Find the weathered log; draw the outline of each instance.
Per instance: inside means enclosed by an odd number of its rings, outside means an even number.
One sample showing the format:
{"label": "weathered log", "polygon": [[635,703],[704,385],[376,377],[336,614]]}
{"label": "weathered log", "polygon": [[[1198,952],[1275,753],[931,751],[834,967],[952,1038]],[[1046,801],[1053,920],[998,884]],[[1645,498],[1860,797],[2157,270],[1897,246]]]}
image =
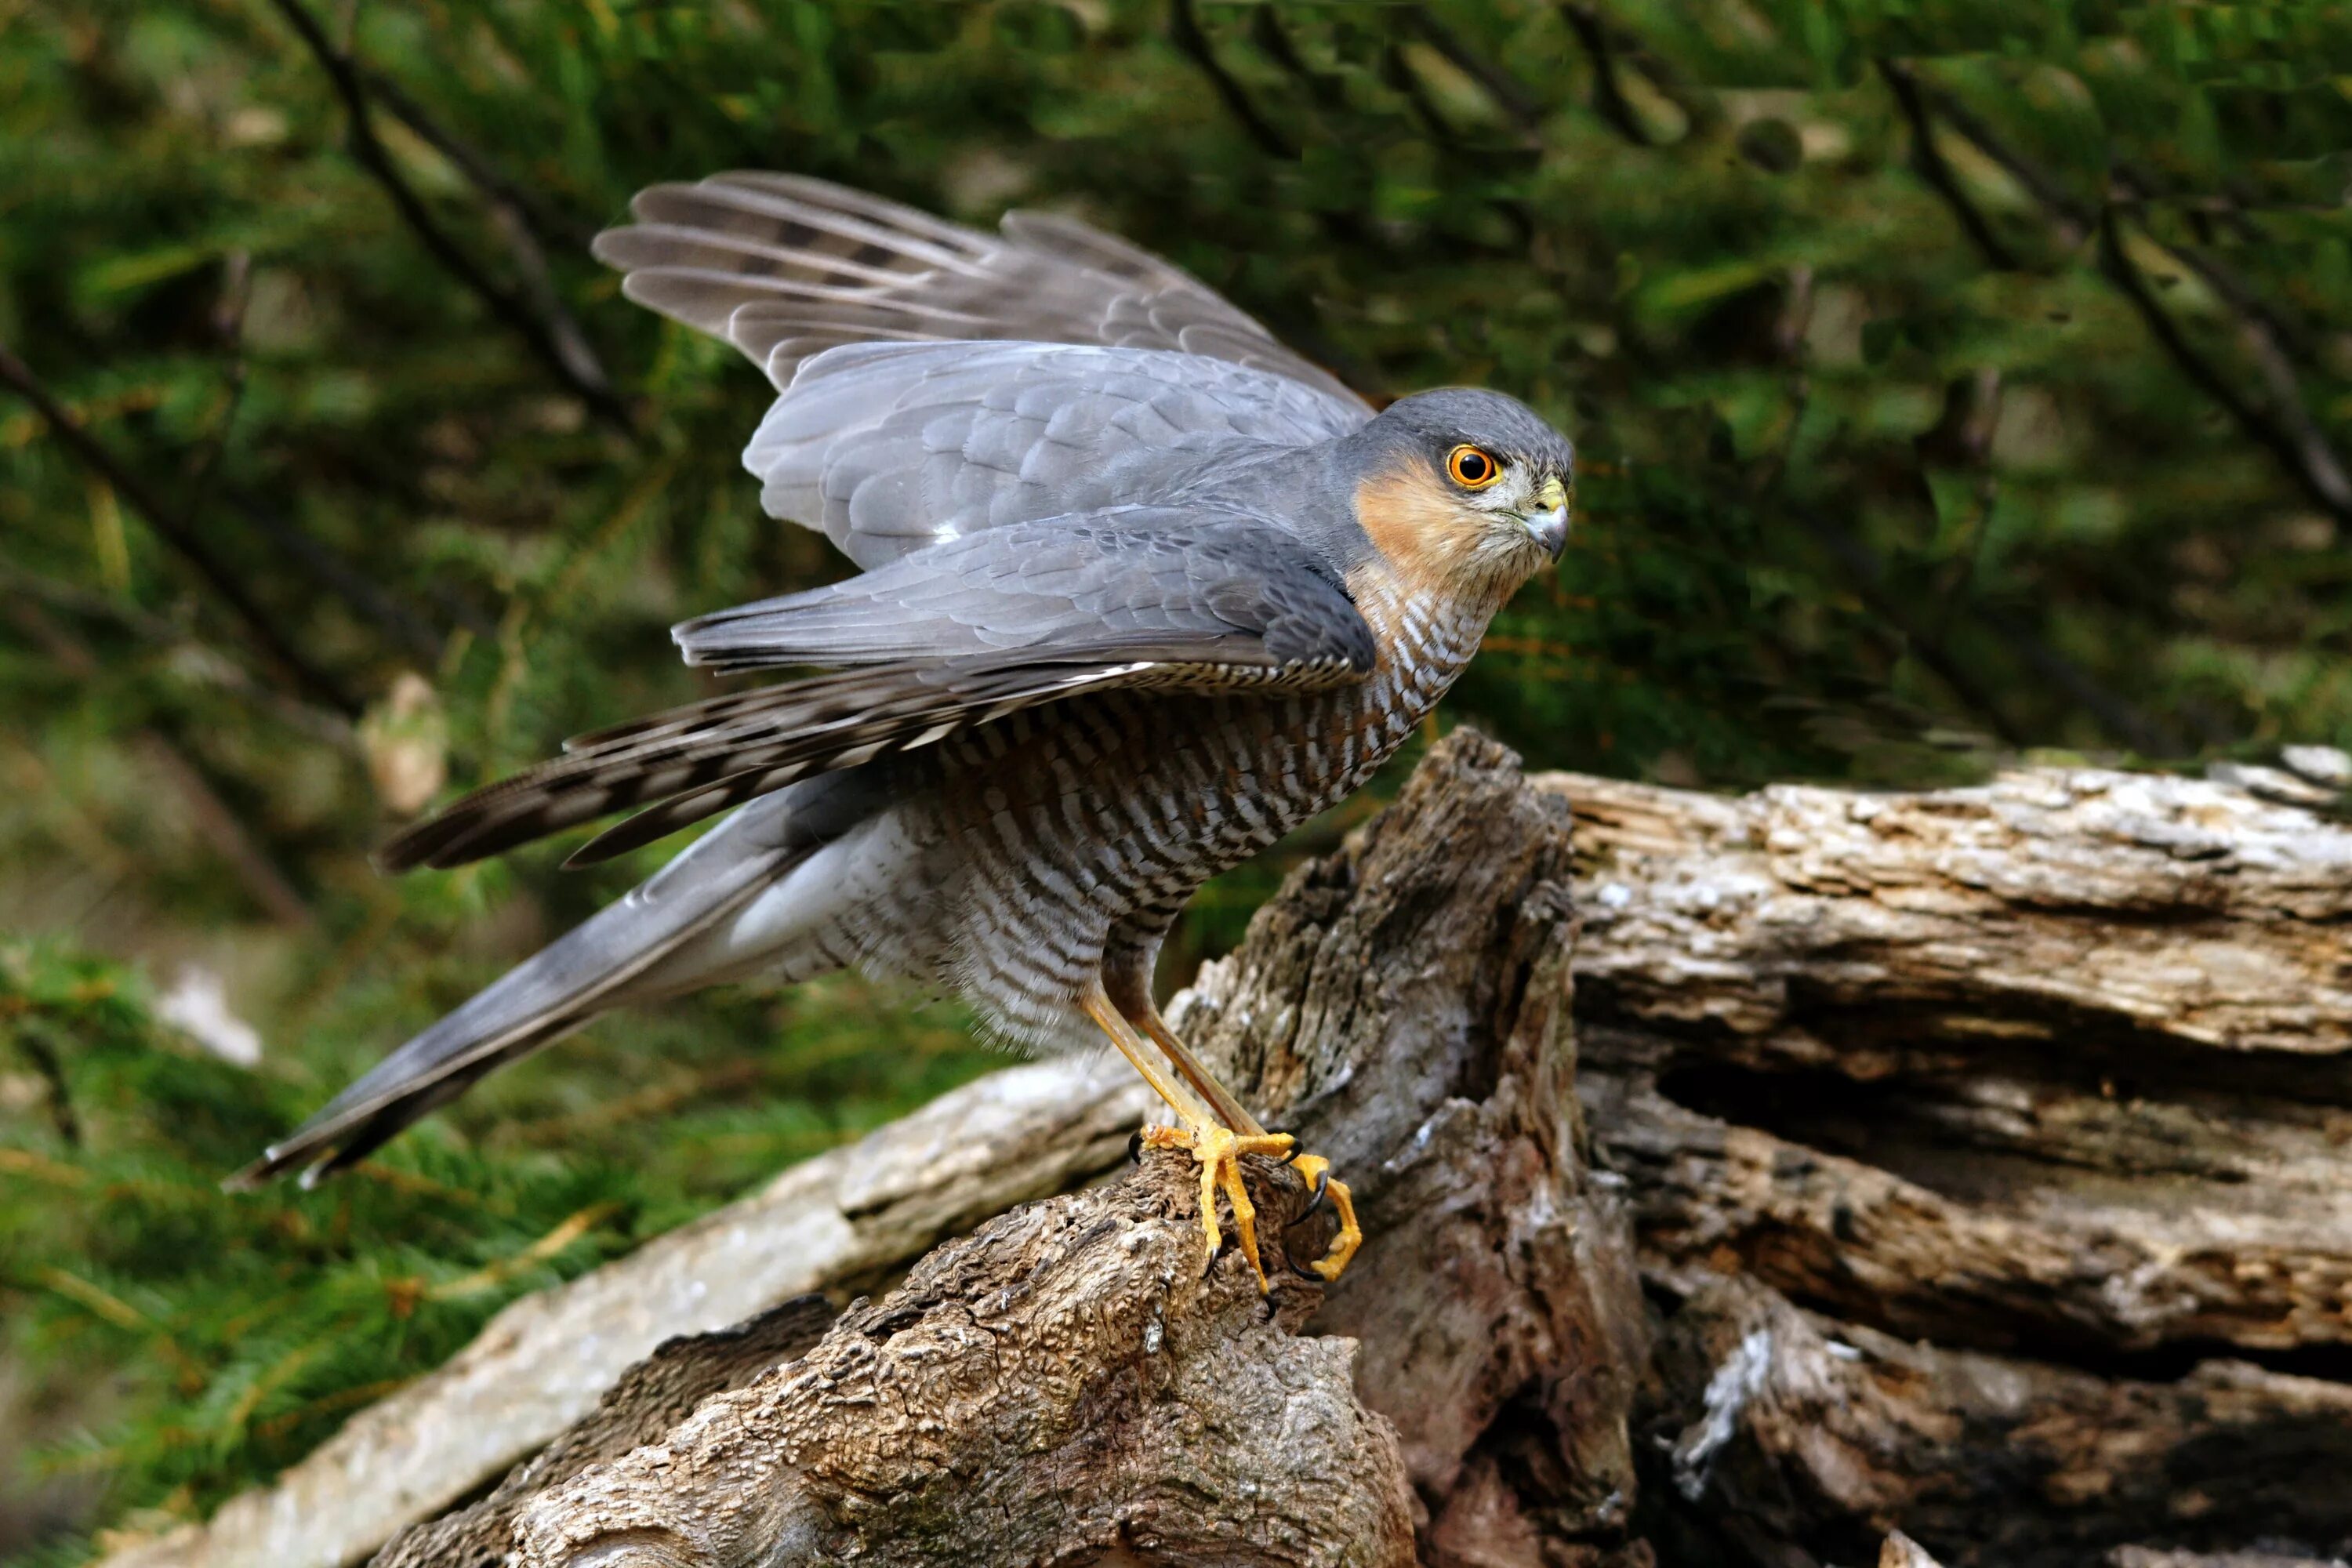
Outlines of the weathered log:
{"label": "weathered log", "polygon": [[1362,1339],[1357,1380],[1367,1404],[1397,1425],[1427,1525],[1423,1551],[1437,1563],[1531,1563],[1612,1552],[1624,1542],[1635,1486],[1625,1424],[1647,1342],[1622,1200],[1614,1184],[1592,1179],[1573,1095],[1571,852],[1564,802],[1526,787],[1511,753],[1465,731],[1433,751],[1394,805],[1336,854],[1302,868],[1253,921],[1246,942],[1230,959],[1206,965],[1172,1016],[1197,1047],[1357,1185],[1371,1243],[1309,1328]]}
{"label": "weathered log", "polygon": [[[1624,1547],[1634,1482],[1625,1428],[1645,1333],[1622,1197],[1583,1168],[1569,1071],[1570,846],[1565,805],[1526,789],[1509,753],[1465,733],[1439,749],[1397,805],[1339,853],[1303,871],[1255,922],[1249,943],[1173,1010],[1244,1092],[1354,1183],[1374,1238],[1311,1329],[1363,1336],[1356,1364],[1364,1404],[1401,1427],[1413,1520],[1431,1561],[1469,1563],[1605,1560]],[[560,1430],[535,1371],[561,1365],[567,1384],[589,1379],[650,1320],[703,1331],[709,1297],[724,1289],[739,1318],[790,1289],[873,1280],[910,1237],[977,1221],[976,1209],[1112,1166],[1142,1103],[1113,1068],[1051,1062],[999,1075],[856,1147],[790,1173],[765,1194],[504,1316],[449,1369],[373,1414],[268,1492],[231,1504],[210,1531],[183,1531],[137,1562],[348,1562],[366,1520],[427,1517],[496,1477],[480,1460],[498,1445],[542,1446]],[[467,1517],[505,1519],[572,1468],[543,1457]],[[454,1561],[469,1535],[456,1518],[404,1542],[402,1563]],[[585,1428],[551,1452],[606,1455]],[[398,1482],[367,1489],[366,1470]]]}
{"label": "weathered log", "polygon": [[660,1440],[707,1399],[738,1388],[814,1347],[838,1314],[824,1297],[806,1295],[729,1329],[670,1340],[629,1370],[598,1402],[593,1411],[531,1459],[515,1468],[487,1498],[404,1532],[373,1560],[373,1568],[499,1568],[511,1547],[513,1521],[525,1506],[594,1465],[618,1460],[638,1447]]}
{"label": "weathered log", "polygon": [[2266,1351],[2352,1342],[2352,831],[2322,816],[2209,782],[2080,770],[2012,773],[1982,788],[1885,796],[1785,786],[1734,801],[1557,774],[1541,782],[1575,802],[1585,863],[1579,958],[1580,1087],[1608,1163],[1633,1180],[1645,1270],[1678,1281],[1739,1267],[1811,1306],[1949,1344],[2108,1354],[2215,1342]]}
{"label": "weathered log", "polygon": [[1643,1270],[1666,1317],[1644,1428],[1654,1465],[1645,1522],[1668,1560],[1790,1564],[1859,1560],[1895,1523],[1950,1564],[2080,1563],[2125,1546],[2217,1551],[2268,1541],[2333,1552],[2351,1537],[2352,1410],[2342,1353],[2352,1315],[2352,831],[2309,810],[2207,781],[2045,769],[1971,789],[1884,797],[1788,786],[1734,800],[1557,774],[1537,782],[1573,801],[1580,824],[1579,1086],[1601,1162],[1630,1182]]}
{"label": "weathered log", "polygon": [[[1339,1163],[1379,1244],[1364,1252],[1314,1324],[1362,1338],[1351,1394],[1339,1340],[1290,1337],[1321,1293],[1286,1287],[1269,1326],[1236,1263],[1192,1286],[1189,1189],[1139,1180],[1021,1210],[931,1258],[880,1305],[854,1309],[808,1356],[711,1401],[665,1440],[547,1490],[515,1516],[520,1562],[569,1564],[623,1543],[647,1563],[1065,1561],[1117,1550],[1128,1561],[1290,1563],[1412,1560],[1416,1522],[1430,1562],[1602,1561],[1624,1547],[1634,1485],[1626,1425],[1644,1332],[1622,1207],[1582,1170],[1568,1076],[1570,847],[1562,806],[1525,789],[1508,752],[1466,734],[1444,748],[1379,823],[1286,886],[1235,958],[1207,972],[1176,1016],[1273,1121]],[[919,1364],[919,1386],[876,1404]]]}
{"label": "weathered log", "polygon": [[654,1240],[625,1258],[506,1307],[446,1364],[356,1415],[332,1437],[271,1483],[229,1500],[210,1520],[116,1549],[103,1568],[337,1568],[363,1561],[395,1532],[492,1485],[587,1415],[628,1368],[671,1337],[719,1331],[810,1292],[854,1289],[890,1277],[939,1241],[1018,1202],[1062,1190],[1116,1166],[1151,1097],[1129,1068],[1113,1059],[1075,1058],[1013,1067],[953,1091],[861,1141],[792,1167],[757,1192]]}
{"label": "weathered log", "polygon": [[1721,1279],[1703,1286],[1673,1314],[1659,1350],[1660,1399],[1643,1424],[1653,1450],[1664,1458],[1654,1542],[1666,1561],[1801,1563],[1867,1561],[1879,1536],[1897,1524],[1946,1563],[2030,1568],[2097,1561],[2103,1550],[2138,1541],[2214,1550],[2268,1540],[2337,1548],[2352,1531],[2352,1388],[2227,1361],[2205,1361],[2174,1383],[2112,1379],[2042,1362],[1908,1342],[1861,1325],[1808,1315],[1750,1279]]}

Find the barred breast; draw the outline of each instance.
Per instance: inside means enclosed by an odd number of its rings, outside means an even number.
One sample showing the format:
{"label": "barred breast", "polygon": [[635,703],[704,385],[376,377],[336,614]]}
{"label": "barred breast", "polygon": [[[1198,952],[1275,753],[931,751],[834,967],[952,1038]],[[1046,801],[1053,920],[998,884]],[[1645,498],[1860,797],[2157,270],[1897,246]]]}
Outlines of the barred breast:
{"label": "barred breast", "polygon": [[929,784],[898,810],[903,856],[898,896],[862,903],[854,925],[828,937],[828,954],[969,999],[999,1034],[1046,1049],[1100,1037],[1075,1010],[1076,1000],[1102,973],[1139,965],[1144,978],[1172,919],[1204,880],[1263,851],[1293,828],[1349,795],[1411,735],[1468,661],[1487,616],[1441,609],[1438,598],[1396,595],[1365,606],[1381,647],[1373,675],[1361,685],[1311,693],[1210,696],[1118,691],[1019,713],[936,752]]}

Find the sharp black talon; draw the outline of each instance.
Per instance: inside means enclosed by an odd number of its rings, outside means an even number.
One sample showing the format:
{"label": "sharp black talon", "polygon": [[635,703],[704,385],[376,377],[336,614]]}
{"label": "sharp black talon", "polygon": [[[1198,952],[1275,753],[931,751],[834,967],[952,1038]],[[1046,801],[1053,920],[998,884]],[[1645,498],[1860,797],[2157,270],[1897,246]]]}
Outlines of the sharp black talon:
{"label": "sharp black talon", "polygon": [[1142,1131],[1139,1129],[1131,1134],[1128,1143],[1128,1157],[1130,1163],[1139,1165],[1144,1136]]}
{"label": "sharp black talon", "polygon": [[1275,1298],[1270,1289],[1262,1293],[1263,1314],[1261,1322],[1270,1322],[1275,1319],[1276,1308]]}
{"label": "sharp black talon", "polygon": [[1291,1258],[1286,1249],[1283,1256],[1285,1265],[1292,1274],[1318,1287],[1328,1287],[1330,1282],[1318,1274]]}
{"label": "sharp black talon", "polygon": [[[1291,1147],[1282,1155],[1277,1163],[1284,1165],[1287,1165],[1304,1152],[1304,1143],[1294,1136]],[[1269,1129],[1270,1134],[1279,1136],[1288,1136],[1286,1130],[1277,1129]]]}
{"label": "sharp black talon", "polygon": [[1286,1228],[1289,1228],[1304,1223],[1319,1210],[1325,1201],[1329,1178],[1328,1171],[1318,1173],[1309,1203]]}
{"label": "sharp black talon", "polygon": [[1201,1278],[1203,1281],[1209,1279],[1221,1260],[1224,1253],[1225,1247],[1222,1245],[1211,1254]]}

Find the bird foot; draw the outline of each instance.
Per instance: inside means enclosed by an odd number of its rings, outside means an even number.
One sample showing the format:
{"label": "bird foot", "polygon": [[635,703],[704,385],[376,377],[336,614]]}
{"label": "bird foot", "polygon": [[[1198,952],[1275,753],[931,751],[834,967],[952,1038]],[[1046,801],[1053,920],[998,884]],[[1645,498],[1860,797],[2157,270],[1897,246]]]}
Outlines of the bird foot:
{"label": "bird foot", "polygon": [[1292,1264],[1295,1272],[1314,1277],[1327,1284],[1336,1281],[1345,1270],[1364,1238],[1356,1216],[1349,1186],[1329,1175],[1329,1162],[1319,1155],[1297,1155],[1289,1163],[1312,1187],[1315,1195],[1301,1221],[1328,1199],[1334,1205],[1340,1226],[1324,1257],[1303,1268]]}
{"label": "bird foot", "polygon": [[1187,1151],[1200,1166],[1200,1216],[1211,1268],[1224,1247],[1218,1221],[1216,1197],[1222,1188],[1232,1208],[1235,1231],[1263,1293],[1271,1289],[1260,1257],[1255,1227],[1255,1210],[1244,1184],[1239,1163],[1242,1155],[1259,1154],[1287,1158],[1295,1147],[1295,1140],[1287,1133],[1241,1134],[1214,1125],[1192,1127],[1148,1127],[1141,1135],[1141,1148]]}

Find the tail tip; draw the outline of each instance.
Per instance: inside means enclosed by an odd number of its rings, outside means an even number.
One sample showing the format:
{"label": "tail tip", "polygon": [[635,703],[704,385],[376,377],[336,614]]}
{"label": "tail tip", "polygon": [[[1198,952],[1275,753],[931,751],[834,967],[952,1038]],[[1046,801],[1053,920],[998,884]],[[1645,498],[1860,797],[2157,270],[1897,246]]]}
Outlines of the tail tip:
{"label": "tail tip", "polygon": [[[222,1179],[219,1184],[224,1194],[247,1194],[257,1193],[286,1174],[294,1165],[310,1158],[306,1152],[291,1144],[270,1145],[255,1161]],[[303,1190],[313,1189],[323,1173],[323,1164],[312,1160],[302,1171],[298,1182]]]}

